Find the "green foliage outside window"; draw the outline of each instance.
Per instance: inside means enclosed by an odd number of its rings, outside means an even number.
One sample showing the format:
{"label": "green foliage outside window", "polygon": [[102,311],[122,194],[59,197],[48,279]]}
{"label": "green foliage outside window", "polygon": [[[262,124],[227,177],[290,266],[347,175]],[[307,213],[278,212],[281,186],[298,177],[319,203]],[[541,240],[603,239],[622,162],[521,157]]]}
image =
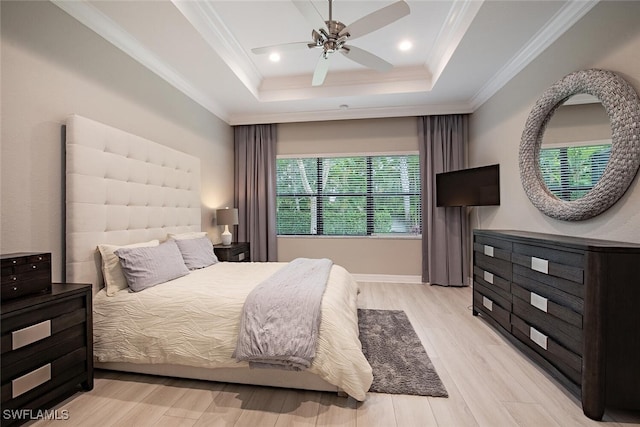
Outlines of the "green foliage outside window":
{"label": "green foliage outside window", "polygon": [[540,152],[540,163],[543,179],[549,191],[562,200],[571,201],[582,197],[596,185],[603,173],[610,156],[611,144],[594,145],[553,148],[543,148]]}
{"label": "green foliage outside window", "polygon": [[277,160],[277,227],[279,235],[328,235],[357,236],[377,234],[421,234],[421,224],[420,183],[418,155],[403,155],[399,156],[365,156],[314,158],[283,158]]}

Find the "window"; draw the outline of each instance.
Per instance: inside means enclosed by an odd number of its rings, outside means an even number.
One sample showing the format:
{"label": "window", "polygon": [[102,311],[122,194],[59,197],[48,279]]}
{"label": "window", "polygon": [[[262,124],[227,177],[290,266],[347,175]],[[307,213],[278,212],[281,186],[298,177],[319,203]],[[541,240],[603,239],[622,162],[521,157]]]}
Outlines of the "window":
{"label": "window", "polygon": [[548,189],[558,198],[567,201],[571,201],[581,198],[596,185],[604,172],[611,153],[611,144],[583,145],[555,148],[542,148],[540,152],[540,163],[543,179]]}
{"label": "window", "polygon": [[323,157],[313,158],[278,158],[277,163],[277,225],[278,235],[319,235],[342,236],[393,235],[419,235],[421,231],[421,197],[418,155],[386,155],[378,156]]}

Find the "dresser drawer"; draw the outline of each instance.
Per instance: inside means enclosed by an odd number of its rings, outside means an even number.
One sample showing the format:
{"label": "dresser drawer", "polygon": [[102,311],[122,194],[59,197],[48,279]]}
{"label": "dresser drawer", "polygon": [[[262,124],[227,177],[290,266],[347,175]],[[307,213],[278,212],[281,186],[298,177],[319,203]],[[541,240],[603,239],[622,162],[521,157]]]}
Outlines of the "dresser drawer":
{"label": "dresser drawer", "polygon": [[28,371],[12,377],[2,383],[1,396],[3,409],[17,408],[45,393],[49,392],[64,383],[74,379],[73,384],[77,384],[86,380],[87,375],[85,367],[87,352],[87,348],[78,348],[48,362],[37,366]]}
{"label": "dresser drawer", "polygon": [[514,251],[511,257],[512,262],[538,272],[552,276],[566,279],[580,284],[584,283],[584,265],[585,263],[584,254],[580,253],[568,252],[539,247],[520,244],[514,244]]}
{"label": "dresser drawer", "polygon": [[36,310],[23,311],[14,315],[4,317],[1,324],[2,344],[2,354],[12,349],[11,334],[18,330],[29,327],[47,320],[52,322],[52,333],[63,329],[68,323],[70,317],[77,316],[81,316],[87,309],[84,298],[68,298],[52,302],[41,306]]}
{"label": "dresser drawer", "polygon": [[513,282],[511,289],[514,298],[518,298],[526,302],[535,308],[582,330],[582,323],[583,319],[581,314],[573,310],[569,307],[561,303],[560,304],[555,301],[557,295],[553,294],[547,294],[543,291],[532,291]]}
{"label": "dresser drawer", "polygon": [[512,332],[515,337],[542,356],[576,384],[581,385],[582,358],[564,347],[543,331],[540,330],[529,324],[517,315],[512,312],[511,316]]}
{"label": "dresser drawer", "polygon": [[515,296],[513,302],[513,313],[525,321],[530,325],[536,328],[552,338],[559,344],[570,350],[574,353],[581,355],[583,350],[582,329],[568,323],[540,310],[529,303]]}
{"label": "dresser drawer", "polygon": [[512,277],[512,265],[510,261],[488,256],[479,252],[474,252],[474,265],[485,271],[502,278],[507,282],[510,282]]}
{"label": "dresser drawer", "polygon": [[40,340],[33,344],[3,354],[2,359],[2,371],[0,376],[3,383],[12,377],[23,374],[35,368],[78,348],[86,347],[87,343],[86,338],[86,324],[78,324],[48,338]]}
{"label": "dresser drawer", "polygon": [[553,296],[554,300],[559,303],[571,307],[576,311],[581,313],[583,310],[585,288],[582,284],[537,272],[526,267],[514,264],[512,281],[528,289],[540,291]]}
{"label": "dresser drawer", "polygon": [[513,245],[511,241],[506,240],[486,235],[480,235],[476,234],[474,237],[474,250],[476,250],[485,253],[489,256],[493,256],[500,259],[510,260],[510,255]]}
{"label": "dresser drawer", "polygon": [[494,320],[501,326],[508,331],[511,331],[510,314],[509,310],[502,307],[500,305],[491,295],[488,296],[484,294],[490,294],[484,289],[474,287],[473,298],[474,311],[480,312]]}
{"label": "dresser drawer", "polygon": [[508,294],[510,291],[511,282],[492,272],[481,268],[478,266],[474,266],[474,277],[476,281],[482,284],[487,287],[494,289],[500,289]]}

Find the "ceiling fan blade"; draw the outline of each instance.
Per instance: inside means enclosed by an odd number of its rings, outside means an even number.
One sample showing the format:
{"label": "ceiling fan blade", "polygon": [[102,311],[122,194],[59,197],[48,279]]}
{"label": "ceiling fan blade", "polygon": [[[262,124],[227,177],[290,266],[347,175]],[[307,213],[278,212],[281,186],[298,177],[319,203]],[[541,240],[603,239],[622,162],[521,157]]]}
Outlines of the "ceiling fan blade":
{"label": "ceiling fan blade", "polygon": [[310,0],[292,0],[292,2],[298,10],[312,27],[315,29],[326,28],[326,24],[324,19],[318,11]]}
{"label": "ceiling fan blade", "polygon": [[353,39],[377,30],[411,13],[408,4],[404,1],[398,1],[394,3],[369,14],[361,18],[344,28],[339,34],[339,36],[343,36],[349,33],[349,39]]}
{"label": "ceiling fan blade", "polygon": [[329,67],[330,63],[330,59],[331,55],[325,54],[323,53],[320,57],[315,69],[313,76],[312,82],[312,86],[318,86],[322,85],[328,72]]}
{"label": "ceiling fan blade", "polygon": [[316,44],[313,42],[295,42],[291,43],[287,43],[283,44],[260,47],[251,49],[252,53],[257,54],[264,54],[271,53],[275,51],[281,52],[288,51],[300,50],[309,48],[309,44],[314,45]]}
{"label": "ceiling fan blade", "polygon": [[340,51],[346,57],[362,65],[380,72],[387,72],[394,68],[392,64],[373,54],[365,50],[352,46],[345,45]]}

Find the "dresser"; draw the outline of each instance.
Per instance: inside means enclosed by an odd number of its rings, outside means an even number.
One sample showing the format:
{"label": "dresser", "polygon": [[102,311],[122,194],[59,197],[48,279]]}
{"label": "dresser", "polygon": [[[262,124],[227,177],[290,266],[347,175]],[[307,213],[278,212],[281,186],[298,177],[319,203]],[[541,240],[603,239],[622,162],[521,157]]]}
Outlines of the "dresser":
{"label": "dresser", "polygon": [[636,410],[640,409],[640,245],[556,235],[504,230],[474,230],[474,265],[473,314],[480,316],[502,333],[522,351],[546,370],[575,395],[581,398],[583,411],[589,418],[600,420],[607,406]]}
{"label": "dresser", "polygon": [[251,262],[250,253],[250,247],[248,242],[235,242],[228,245],[221,245],[223,244],[214,245],[214,251],[219,261],[238,262]]}
{"label": "dresser", "polygon": [[49,292],[3,301],[1,307],[1,388],[2,426],[28,421],[39,410],[46,410],[81,388],[88,390],[93,389],[93,357],[92,300],[91,285],[71,284],[52,284]]}

